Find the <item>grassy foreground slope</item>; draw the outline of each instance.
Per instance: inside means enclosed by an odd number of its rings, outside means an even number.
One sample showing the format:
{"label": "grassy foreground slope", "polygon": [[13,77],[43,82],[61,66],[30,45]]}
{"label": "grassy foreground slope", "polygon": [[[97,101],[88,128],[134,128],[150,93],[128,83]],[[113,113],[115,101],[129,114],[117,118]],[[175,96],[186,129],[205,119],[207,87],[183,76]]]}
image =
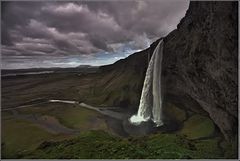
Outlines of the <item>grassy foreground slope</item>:
{"label": "grassy foreground slope", "polygon": [[[42,143],[46,141],[58,141],[71,138],[79,134],[75,133],[67,134],[58,132],[58,133],[50,131],[47,129],[42,127],[41,124],[29,120],[17,118],[11,111],[3,111],[2,114],[2,124],[1,131],[2,129],[1,144],[1,152],[2,158],[17,158],[24,152],[31,151],[35,149]],[[107,128],[103,118],[99,114],[94,111],[79,107],[75,107],[71,105],[51,104],[46,104],[44,105],[37,105],[33,107],[24,108],[18,110],[19,115],[25,115],[26,118],[31,116],[37,117],[42,122],[46,123],[47,122],[52,125],[55,125],[51,119],[48,120],[47,118],[52,118],[56,120],[63,126],[80,132],[86,131],[94,129],[95,130],[99,129],[104,130]]]}
{"label": "grassy foreground slope", "polygon": [[28,151],[37,148],[40,143],[47,140],[53,140],[57,141],[58,140],[62,140],[67,138],[71,136],[69,136],[61,134],[52,134],[43,130],[36,125],[29,122],[17,119],[8,119],[10,120],[5,120],[2,129],[2,143],[1,150],[2,158],[16,158],[24,151]]}
{"label": "grassy foreground slope", "polygon": [[87,159],[132,159],[142,159],[146,158],[151,159],[184,158],[234,158],[236,154],[232,153],[228,153],[228,149],[221,148],[219,145],[220,138],[200,140],[190,140],[185,137],[181,135],[171,134],[155,134],[145,137],[138,137],[132,138],[132,137],[124,139],[113,136],[103,131],[90,131],[81,134],[76,138],[58,142],[45,142],[41,144],[38,148],[33,151],[21,154],[20,158],[53,158],[57,159],[66,158],[78,159],[82,158]]}

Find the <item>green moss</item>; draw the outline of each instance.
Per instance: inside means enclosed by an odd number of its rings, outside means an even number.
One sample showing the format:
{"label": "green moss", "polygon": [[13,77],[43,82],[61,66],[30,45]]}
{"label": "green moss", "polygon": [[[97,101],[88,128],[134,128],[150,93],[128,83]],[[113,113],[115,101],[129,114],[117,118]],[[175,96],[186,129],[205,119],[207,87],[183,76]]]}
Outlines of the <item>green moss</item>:
{"label": "green moss", "polygon": [[149,138],[147,142],[147,145],[149,149],[150,153],[150,158],[153,159],[162,158],[160,159],[184,158],[190,157],[192,155],[192,151],[189,145],[190,145],[190,141],[181,136],[174,134],[159,134]]}
{"label": "green moss", "polygon": [[50,140],[54,139],[55,140],[67,138],[65,136],[61,135],[57,135],[51,134],[42,129],[35,125],[29,122],[15,119],[11,119],[9,120],[3,120],[2,125],[2,142],[3,146],[2,157],[5,158],[14,158],[18,157],[19,154],[24,151],[28,151],[34,149],[42,142],[46,140]]}
{"label": "green moss", "polygon": [[46,104],[44,105],[27,108],[21,109],[20,113],[27,114],[32,114],[37,113],[43,115],[47,115],[55,117],[59,122],[65,126],[70,128],[77,129],[85,130],[90,129],[94,126],[95,129],[106,129],[106,125],[104,121],[100,119],[98,119],[99,113],[95,112],[97,111],[90,110],[80,106],[77,106],[66,104],[64,106],[60,103],[56,103],[52,104]]}
{"label": "green moss", "polygon": [[55,113],[53,113],[54,116],[59,119],[60,122],[64,125],[71,128],[80,129],[84,129],[91,128],[91,125],[93,125],[97,123],[99,127],[106,127],[105,123],[102,120],[98,119],[97,121],[99,122],[94,121],[96,122],[91,121],[91,119],[96,120],[97,118],[99,115],[98,113],[92,110],[87,109],[82,107],[72,107],[65,110],[63,111],[65,112],[59,111],[55,111]]}
{"label": "green moss", "polygon": [[222,158],[223,156],[219,147],[218,146],[218,138],[203,140],[199,140],[195,141],[189,140],[183,136],[174,134],[156,134],[144,137],[133,137],[126,139],[122,139],[111,135],[103,131],[91,131],[80,134],[77,138],[72,139],[59,142],[48,142],[31,152],[26,153],[22,156],[25,158],[49,158],[47,159],[56,158],[62,158],[69,159],[67,158],[78,159],[172,159],[195,158],[201,158],[205,159],[210,158]]}
{"label": "green moss", "polygon": [[[68,138],[73,136],[55,135],[50,133],[41,127],[38,126],[33,123],[26,121],[15,119],[14,118],[11,113],[5,112],[3,114],[4,116],[2,120],[2,135],[3,151],[2,155],[6,158],[13,158],[17,157],[21,152],[26,150],[28,151],[33,149],[37,147],[41,142],[49,140],[55,140]],[[67,127],[76,129],[80,129],[80,131],[86,131],[90,129],[102,129],[104,130],[108,128],[104,120],[100,118],[98,118],[99,114],[95,111],[80,107],[75,107],[71,105],[67,105],[63,106],[58,104],[47,104],[43,105],[34,107],[24,108],[20,110],[20,113],[25,114],[38,114],[44,116],[48,116],[56,118],[63,125]]]}
{"label": "green moss", "polygon": [[209,139],[198,141],[197,140],[195,144],[196,150],[196,152],[194,152],[195,158],[200,159],[204,156],[206,158],[212,159],[217,158],[223,158],[223,155],[221,150],[218,144],[220,138],[212,138],[214,139]]}
{"label": "green moss", "polygon": [[199,115],[194,115],[189,118],[189,119],[185,121],[182,130],[181,129],[180,133],[185,135],[190,139],[195,139],[207,137],[214,133],[215,127],[213,122],[207,117]]}
{"label": "green moss", "polygon": [[125,156],[129,154],[127,153],[131,146],[128,142],[112,136],[102,131],[90,131],[92,132],[87,132],[82,134],[78,137],[70,141],[65,141],[57,143],[50,143],[48,147],[46,147],[43,149],[38,149],[32,153],[28,154],[26,158],[73,158],[78,159],[83,158],[87,159],[92,158],[98,159],[99,158],[125,158]]}

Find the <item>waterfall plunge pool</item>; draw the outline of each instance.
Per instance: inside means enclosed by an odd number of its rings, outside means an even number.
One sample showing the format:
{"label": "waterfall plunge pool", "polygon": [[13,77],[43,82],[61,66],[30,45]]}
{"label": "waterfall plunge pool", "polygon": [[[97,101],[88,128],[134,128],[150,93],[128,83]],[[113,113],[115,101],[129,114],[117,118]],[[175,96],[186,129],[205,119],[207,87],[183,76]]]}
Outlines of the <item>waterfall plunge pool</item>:
{"label": "waterfall plunge pool", "polygon": [[130,123],[131,123],[135,125],[139,125],[142,123],[140,122],[145,122],[149,120],[150,118],[151,117],[145,118],[144,118],[141,116],[137,115],[133,115],[133,116],[129,118]]}

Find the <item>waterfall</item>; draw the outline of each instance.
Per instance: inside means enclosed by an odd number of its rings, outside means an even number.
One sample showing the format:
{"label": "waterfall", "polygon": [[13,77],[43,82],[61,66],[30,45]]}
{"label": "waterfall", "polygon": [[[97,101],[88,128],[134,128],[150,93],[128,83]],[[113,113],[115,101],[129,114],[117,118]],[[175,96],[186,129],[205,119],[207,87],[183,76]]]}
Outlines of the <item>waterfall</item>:
{"label": "waterfall", "polygon": [[158,45],[156,49],[154,51],[155,56],[154,61],[155,59],[154,63],[153,78],[152,84],[153,83],[152,91],[153,95],[153,100],[152,115],[152,119],[154,123],[156,123],[157,126],[161,126],[163,123],[161,119],[162,113],[162,102],[161,85],[161,78],[162,64],[163,46],[163,41],[161,40]]}
{"label": "waterfall", "polygon": [[138,126],[141,122],[145,121],[149,121],[147,120],[152,119],[154,123],[158,126],[161,126],[163,123],[161,119],[162,115],[162,105],[161,84],[161,69],[162,61],[163,45],[163,41],[161,40],[156,47],[151,58],[147,69],[145,78],[141,95],[140,103],[138,111],[138,113],[130,118],[130,122]]}

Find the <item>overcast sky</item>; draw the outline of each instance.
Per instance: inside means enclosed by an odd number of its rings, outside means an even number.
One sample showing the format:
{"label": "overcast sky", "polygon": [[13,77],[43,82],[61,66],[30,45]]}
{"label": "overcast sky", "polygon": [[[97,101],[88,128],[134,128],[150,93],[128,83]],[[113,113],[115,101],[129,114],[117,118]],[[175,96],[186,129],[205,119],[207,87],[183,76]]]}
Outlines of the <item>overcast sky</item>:
{"label": "overcast sky", "polygon": [[98,65],[110,64],[135,52],[148,47],[150,43],[159,38],[166,35],[176,27],[180,20],[185,14],[189,4],[187,1],[167,1],[160,1],[118,1],[120,2],[107,1],[73,2],[75,1],[57,2],[2,2],[1,9],[2,18],[1,21],[1,36],[2,44],[1,48],[2,60],[2,68],[20,68],[43,67],[72,67],[85,64]]}

